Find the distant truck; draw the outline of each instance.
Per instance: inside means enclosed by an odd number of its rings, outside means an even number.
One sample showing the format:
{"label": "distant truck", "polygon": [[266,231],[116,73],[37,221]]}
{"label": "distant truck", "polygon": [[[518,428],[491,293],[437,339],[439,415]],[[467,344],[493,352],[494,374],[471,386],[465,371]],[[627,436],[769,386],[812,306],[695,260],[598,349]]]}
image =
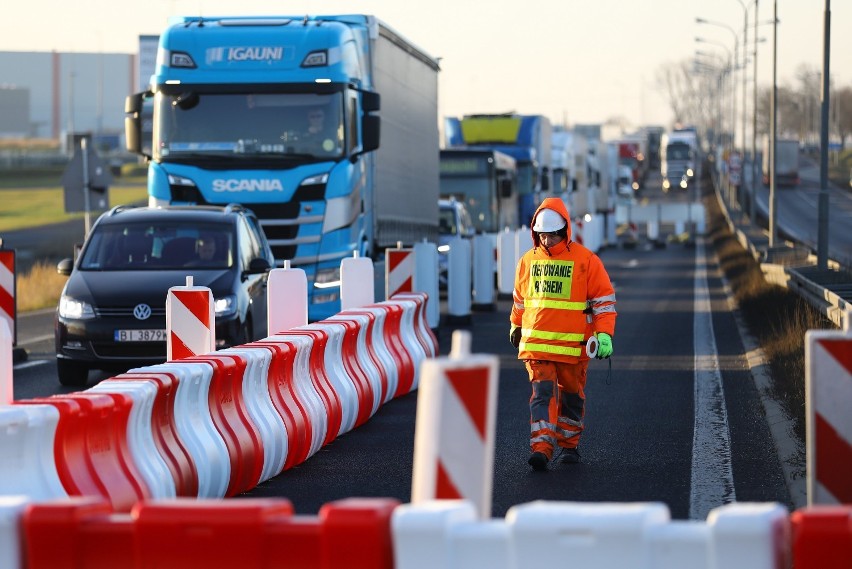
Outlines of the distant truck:
{"label": "distant truck", "polygon": [[160,38],[158,62],[147,91],[127,97],[126,135],[128,149],[149,159],[149,204],[243,204],[256,212],[278,263],[305,270],[309,283],[309,320],[319,320],[339,312],[340,261],[355,254],[379,258],[385,248],[437,240],[439,187],[438,62],[378,19],[368,15],[299,16],[174,18]]}
{"label": "distant truck", "polygon": [[690,129],[681,131],[669,131],[663,134],[661,138],[660,150],[662,185],[665,191],[675,188],[687,189],[695,173],[698,156],[698,143],[696,133]]}
{"label": "distant truck", "polygon": [[551,136],[552,128],[550,120],[542,115],[519,115],[511,114],[499,115],[479,114],[465,116],[461,118],[445,118],[445,148],[449,149],[469,147],[474,148],[488,148],[505,153],[515,159],[518,171],[519,215],[520,226],[528,226],[539,203],[550,192]]}
{"label": "distant truck", "polygon": [[[776,146],[775,168],[776,176],[776,185],[781,186],[796,186],[800,183],[799,170],[800,145],[798,140],[792,139],[776,139]],[[770,142],[769,136],[764,136],[762,152],[762,176],[764,185],[770,185]]]}

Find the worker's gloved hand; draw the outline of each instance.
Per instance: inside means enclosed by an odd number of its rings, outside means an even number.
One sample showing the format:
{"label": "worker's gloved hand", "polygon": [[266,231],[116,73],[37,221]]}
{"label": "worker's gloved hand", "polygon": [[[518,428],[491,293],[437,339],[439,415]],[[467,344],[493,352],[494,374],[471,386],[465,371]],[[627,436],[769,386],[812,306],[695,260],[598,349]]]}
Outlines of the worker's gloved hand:
{"label": "worker's gloved hand", "polygon": [[521,327],[513,325],[510,330],[510,337],[509,335],[510,342],[514,348],[518,348],[520,343],[521,337]]}
{"label": "worker's gloved hand", "polygon": [[613,351],[612,340],[611,336],[606,333],[600,332],[596,334],[599,344],[598,350],[596,356],[597,359],[604,359],[608,358],[612,355]]}

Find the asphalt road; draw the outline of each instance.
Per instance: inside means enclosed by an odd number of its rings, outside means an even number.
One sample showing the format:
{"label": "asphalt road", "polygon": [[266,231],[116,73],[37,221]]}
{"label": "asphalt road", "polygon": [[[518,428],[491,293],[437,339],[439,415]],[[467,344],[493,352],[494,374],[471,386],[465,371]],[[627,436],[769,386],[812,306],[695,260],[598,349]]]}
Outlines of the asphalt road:
{"label": "asphalt road", "polygon": [[[587,388],[586,430],[580,443],[581,465],[555,465],[546,473],[533,473],[528,465],[528,380],[507,339],[509,302],[501,299],[494,312],[473,312],[471,325],[472,353],[491,353],[500,357],[500,372],[492,515],[502,518],[511,506],[534,500],[600,502],[654,501],[667,504],[674,519],[702,519],[707,510],[728,501],[780,502],[791,509],[803,505],[794,503],[764,412],[764,408],[744,355],[747,351],[740,336],[715,259],[700,239],[696,247],[672,243],[667,247],[607,248],[600,254],[616,287],[618,319],[614,340],[615,356],[609,361],[592,361]],[[367,423],[330,443],[305,462],[262,484],[242,496],[279,496],[291,499],[297,513],[314,514],[328,501],[355,496],[389,497],[410,502],[417,391],[385,404]],[[58,386],[53,358],[51,310],[20,316],[18,345],[26,348],[30,358],[14,368],[14,392],[17,399],[71,391]],[[442,325],[439,331],[440,354],[448,354],[453,330],[460,327]],[[106,376],[91,374],[90,385]]]}

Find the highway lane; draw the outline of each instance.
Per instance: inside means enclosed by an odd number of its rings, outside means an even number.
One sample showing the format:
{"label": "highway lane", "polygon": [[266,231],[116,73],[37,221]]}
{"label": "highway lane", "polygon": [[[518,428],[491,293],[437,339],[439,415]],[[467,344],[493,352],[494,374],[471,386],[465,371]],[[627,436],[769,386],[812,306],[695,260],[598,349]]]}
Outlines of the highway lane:
{"label": "highway lane", "polygon": [[[471,327],[473,353],[494,353],[501,359],[492,516],[503,517],[510,506],[534,500],[611,501],[660,501],[668,505],[674,518],[697,517],[720,500],[775,501],[794,507],[754,383],[743,354],[745,350],[711,249],[671,243],[667,248],[607,249],[600,253],[616,286],[619,317],[614,341],[615,355],[612,360],[591,362],[587,392],[586,430],[580,449],[584,461],[578,465],[555,464],[548,473],[533,473],[528,465],[528,386],[526,375],[507,340],[509,301],[500,300],[495,312],[475,312]],[[410,500],[416,401],[416,392],[384,405],[366,424],[332,442],[306,461],[243,495],[289,497],[298,513],[315,514],[326,502],[352,496],[376,496]],[[19,343],[28,349],[28,362],[14,369],[16,399],[72,391],[58,385],[53,357],[51,310],[32,315],[23,315],[19,327]],[[441,354],[448,354],[453,327],[440,327]],[[107,375],[91,375],[90,385]],[[715,354],[707,352],[711,337]]]}
{"label": "highway lane", "polygon": [[[777,226],[780,236],[787,235],[816,252],[818,247],[820,185],[818,164],[806,158],[802,158],[800,174],[801,182],[796,188],[776,187],[777,213]],[[828,243],[828,257],[837,260],[846,266],[852,266],[852,192],[849,188],[829,185]],[[758,210],[768,219],[770,193],[768,187],[759,182],[756,202]],[[750,178],[750,168],[746,167],[746,177]]]}

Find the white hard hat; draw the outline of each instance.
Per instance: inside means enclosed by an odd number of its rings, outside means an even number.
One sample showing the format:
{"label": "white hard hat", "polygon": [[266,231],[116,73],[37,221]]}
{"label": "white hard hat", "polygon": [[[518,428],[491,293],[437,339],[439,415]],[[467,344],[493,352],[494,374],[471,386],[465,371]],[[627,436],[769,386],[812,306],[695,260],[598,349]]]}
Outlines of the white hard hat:
{"label": "white hard hat", "polygon": [[536,216],[532,230],[536,232],[554,232],[566,226],[566,220],[557,212],[551,209],[542,209]]}

